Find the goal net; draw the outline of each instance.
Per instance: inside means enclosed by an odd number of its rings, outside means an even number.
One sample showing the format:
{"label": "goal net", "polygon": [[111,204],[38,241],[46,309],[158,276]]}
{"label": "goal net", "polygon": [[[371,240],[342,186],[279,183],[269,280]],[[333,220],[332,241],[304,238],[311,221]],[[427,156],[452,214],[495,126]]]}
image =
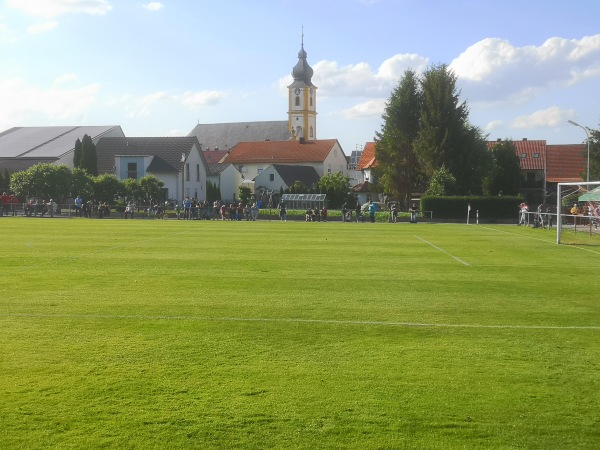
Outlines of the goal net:
{"label": "goal net", "polygon": [[600,181],[590,182],[558,183],[557,190],[556,221],[557,235],[556,240],[558,244],[600,245]]}

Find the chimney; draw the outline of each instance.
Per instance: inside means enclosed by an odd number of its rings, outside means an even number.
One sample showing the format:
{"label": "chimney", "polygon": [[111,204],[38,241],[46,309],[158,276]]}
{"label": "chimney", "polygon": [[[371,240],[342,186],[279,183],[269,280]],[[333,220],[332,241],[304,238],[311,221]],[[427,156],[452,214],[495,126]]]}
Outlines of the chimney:
{"label": "chimney", "polygon": [[305,139],[304,137],[300,137],[299,139],[299,143],[301,144],[305,144]]}
{"label": "chimney", "polygon": [[524,138],[521,140],[526,141],[527,141],[527,138]]}
{"label": "chimney", "polygon": [[497,138],[497,142],[501,142],[503,140],[501,138]]}

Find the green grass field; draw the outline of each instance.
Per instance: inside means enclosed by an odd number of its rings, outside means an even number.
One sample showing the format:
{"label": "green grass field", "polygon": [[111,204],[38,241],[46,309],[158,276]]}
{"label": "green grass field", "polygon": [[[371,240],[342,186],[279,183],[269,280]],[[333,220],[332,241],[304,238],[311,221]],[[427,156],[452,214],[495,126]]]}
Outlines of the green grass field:
{"label": "green grass field", "polygon": [[0,222],[0,449],[52,448],[347,449],[591,449],[600,446],[600,296],[598,292],[599,246],[556,246],[553,232],[513,226],[398,224],[86,220],[3,218]]}

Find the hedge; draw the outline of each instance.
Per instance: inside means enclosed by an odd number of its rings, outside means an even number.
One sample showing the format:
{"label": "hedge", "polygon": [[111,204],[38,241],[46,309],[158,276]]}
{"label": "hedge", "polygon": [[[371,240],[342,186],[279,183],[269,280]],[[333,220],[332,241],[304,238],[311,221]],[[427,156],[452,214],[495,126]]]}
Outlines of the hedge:
{"label": "hedge", "polygon": [[462,219],[466,218],[469,203],[470,204],[472,217],[474,217],[475,211],[479,210],[479,219],[490,221],[508,219],[514,219],[517,215],[519,210],[518,205],[523,202],[523,198],[516,196],[423,196],[421,199],[421,211],[432,211],[434,219]]}

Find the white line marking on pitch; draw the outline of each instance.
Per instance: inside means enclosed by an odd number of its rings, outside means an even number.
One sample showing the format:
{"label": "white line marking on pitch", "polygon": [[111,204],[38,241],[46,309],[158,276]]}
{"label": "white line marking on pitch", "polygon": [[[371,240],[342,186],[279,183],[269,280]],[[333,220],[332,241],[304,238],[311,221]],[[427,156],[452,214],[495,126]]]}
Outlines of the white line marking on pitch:
{"label": "white line marking on pitch", "polygon": [[157,316],[143,315],[114,315],[92,314],[74,315],[14,313],[10,314],[0,314],[0,317],[52,318],[67,319],[83,319],[96,320],[100,319],[125,320],[154,320],[159,321],[163,320],[220,322],[249,322],[282,323],[328,324],[341,325],[364,325],[406,327],[454,328],[489,329],[514,329],[537,330],[600,330],[600,326],[577,326],[511,325],[456,324],[440,323],[402,322],[392,322],[357,320],[313,319],[287,318],[257,318],[223,317],[179,316],[173,316],[161,315]]}
{"label": "white line marking on pitch", "polygon": [[437,250],[449,256],[465,266],[470,266],[470,264],[451,254],[437,246],[430,242],[420,237],[415,235],[415,237],[424,243],[425,243]]}

